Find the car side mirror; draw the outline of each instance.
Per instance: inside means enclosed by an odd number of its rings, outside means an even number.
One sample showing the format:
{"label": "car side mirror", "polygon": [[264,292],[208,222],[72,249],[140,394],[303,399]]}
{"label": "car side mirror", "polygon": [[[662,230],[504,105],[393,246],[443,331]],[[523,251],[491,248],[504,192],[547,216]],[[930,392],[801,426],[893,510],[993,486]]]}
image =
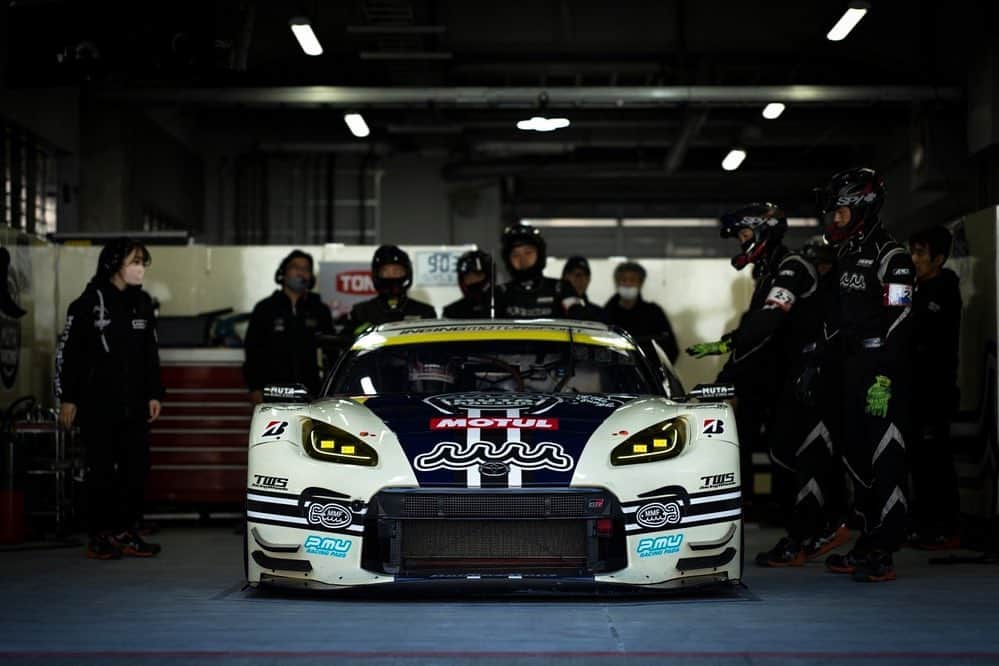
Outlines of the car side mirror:
{"label": "car side mirror", "polygon": [[303,384],[299,384],[277,385],[272,385],[266,386],[263,390],[263,399],[265,403],[287,402],[298,403],[310,403],[312,398],[307,388]]}
{"label": "car side mirror", "polygon": [[685,395],[687,400],[695,399],[703,401],[716,401],[734,398],[736,395],[735,387],[730,384],[698,384]]}

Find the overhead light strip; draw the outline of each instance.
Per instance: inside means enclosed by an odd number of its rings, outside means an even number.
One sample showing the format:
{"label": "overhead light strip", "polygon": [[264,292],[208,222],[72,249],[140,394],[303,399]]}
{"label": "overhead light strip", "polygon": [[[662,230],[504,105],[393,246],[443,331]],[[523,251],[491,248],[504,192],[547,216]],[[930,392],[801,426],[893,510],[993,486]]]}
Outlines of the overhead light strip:
{"label": "overhead light strip", "polygon": [[293,33],[304,53],[311,56],[317,56],[323,53],[322,47],[307,17],[298,16],[293,18],[289,21],[289,25]]}
{"label": "overhead light strip", "polygon": [[840,41],[846,38],[849,34],[866,14],[870,7],[868,2],[854,0],[850,3],[849,7],[833,27],[826,35],[827,39],[831,41]]}

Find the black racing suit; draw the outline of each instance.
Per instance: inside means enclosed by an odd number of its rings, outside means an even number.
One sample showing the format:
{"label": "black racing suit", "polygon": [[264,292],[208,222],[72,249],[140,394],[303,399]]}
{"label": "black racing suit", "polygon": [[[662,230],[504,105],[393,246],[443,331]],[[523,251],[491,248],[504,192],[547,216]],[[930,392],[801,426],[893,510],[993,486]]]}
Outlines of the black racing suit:
{"label": "black racing suit", "polygon": [[643,300],[640,294],[633,307],[627,309],[620,305],[620,296],[614,295],[604,306],[608,323],[621,327],[641,344],[651,340],[656,341],[664,351],[671,363],[675,363],[679,353],[678,343],[669,320],[663,309],[658,304]]}
{"label": "black racing suit", "polygon": [[332,315],[317,293],[307,292],[293,305],[291,300],[281,289],[256,304],[251,316],[245,339],[245,354],[244,375],[249,391],[258,391],[269,385],[302,383],[314,396],[318,391],[321,380],[319,358],[320,343],[317,336],[333,334]]}
{"label": "black racing suit", "polygon": [[[833,411],[834,439],[842,443],[844,463],[854,482],[854,509],[862,522],[862,535],[854,550],[859,554],[874,549],[885,552],[895,551],[905,539],[907,500],[904,490],[906,483],[906,446],[903,430],[907,428],[910,390],[910,368],[911,302],[913,293],[914,269],[909,253],[878,223],[863,241],[849,240],[840,251],[837,269],[838,307],[830,313],[826,323],[827,335],[836,342],[831,367],[837,369],[843,390],[842,400],[829,404]],[[886,416],[872,415],[868,411],[869,393],[877,377],[886,377],[891,382]]]}
{"label": "black racing suit", "polygon": [[[818,404],[804,404],[796,395],[795,384],[815,350],[814,341],[822,334],[824,313],[835,297],[835,276],[830,274],[821,279],[812,264],[799,254],[781,248],[772,271],[768,273],[764,284],[769,286],[762,307],[748,310],[733,337],[733,365],[738,376],[739,366],[768,344],[772,345],[775,363],[784,370],[767,440],[771,459],[778,467],[774,474],[775,481],[780,478],[779,469],[785,470],[789,482],[784,502],[789,536],[797,542],[827,532],[832,523],[838,524],[842,516],[842,474],[840,465],[834,465],[834,441]],[[828,399],[837,400],[834,394]]]}
{"label": "black racing suit", "polygon": [[149,469],[148,421],[150,414],[149,401],[163,399],[154,313],[150,297],[137,286],[119,290],[109,282],[92,281],[80,297],[69,306],[66,324],[56,355],[55,393],[60,401],[77,405],[77,421],[85,450],[88,509],[88,530],[91,537],[132,529],[141,518],[145,483]]}
{"label": "black racing suit", "polygon": [[[742,348],[736,347],[718,376],[716,382],[734,384],[737,399],[735,414],[740,440],[740,461],[743,499],[750,500],[754,494],[752,455],[757,450],[768,450],[763,435],[765,429],[768,433],[772,426],[774,406],[785,377],[785,362],[779,358],[777,351],[783,349],[780,340],[764,339],[750,346],[744,340]],[[749,314],[763,310],[775,277],[772,270],[787,253],[787,248],[778,244],[764,260],[754,264],[753,274],[755,285],[749,307],[740,319],[740,323],[733,337],[738,333]]]}
{"label": "black racing suit", "polygon": [[914,370],[912,412],[909,446],[913,485],[913,511],[922,536],[951,536],[957,533],[960,508],[958,485],[949,435],[950,422],[958,406],[957,370],[960,321],[962,306],[958,276],[946,267],[934,278],[917,283],[913,300],[912,365]]}
{"label": "black racing suit", "polygon": [[379,296],[374,298],[355,304],[351,311],[345,333],[353,335],[365,326],[406,320],[423,319],[437,319],[436,310],[430,305],[405,297],[398,299],[395,307],[391,307],[384,297]]}
{"label": "black racing suit", "polygon": [[469,297],[465,297],[444,307],[442,314],[443,318],[452,319],[479,319],[490,318],[491,314],[490,309],[490,302],[488,294],[485,299],[474,299]]}
{"label": "black racing suit", "polygon": [[512,281],[498,286],[496,293],[496,316],[500,318],[530,319],[535,318],[574,318],[585,319],[585,301],[578,296],[568,281],[544,277],[540,277],[528,280]]}

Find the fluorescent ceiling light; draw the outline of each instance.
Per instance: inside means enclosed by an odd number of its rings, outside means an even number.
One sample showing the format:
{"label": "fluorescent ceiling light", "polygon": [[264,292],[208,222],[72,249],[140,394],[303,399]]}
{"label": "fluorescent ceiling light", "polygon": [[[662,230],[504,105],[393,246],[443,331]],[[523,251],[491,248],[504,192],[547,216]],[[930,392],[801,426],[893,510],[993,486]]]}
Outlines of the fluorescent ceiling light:
{"label": "fluorescent ceiling light", "polygon": [[746,151],[739,149],[731,149],[722,162],[722,168],[727,171],[733,171],[739,168],[746,156]]}
{"label": "fluorescent ceiling light", "polygon": [[521,130],[528,131],[548,132],[567,127],[571,124],[567,118],[547,118],[540,116],[535,116],[530,119],[517,122],[517,128]]}
{"label": "fluorescent ceiling light", "polygon": [[762,112],[763,118],[771,120],[776,119],[785,111],[785,107],[784,103],[774,102],[766,105]]}
{"label": "fluorescent ceiling light", "polygon": [[849,7],[833,27],[826,35],[827,39],[831,41],[840,41],[846,38],[848,35],[866,14],[869,8],[869,3],[856,0],[850,3]]}
{"label": "fluorescent ceiling light", "polygon": [[353,135],[358,138],[365,138],[370,134],[370,130],[364,119],[360,113],[346,113],[344,116],[344,120]]}
{"label": "fluorescent ceiling light", "polygon": [[304,52],[308,55],[313,56],[317,56],[323,53],[322,47],[312,29],[311,24],[307,17],[293,17],[289,22],[290,27],[299,44]]}
{"label": "fluorescent ceiling light", "polygon": [[527,219],[521,221],[532,226],[543,227],[613,227],[617,226],[617,220],[614,218],[553,218],[549,219]]}
{"label": "fluorescent ceiling light", "polygon": [[819,220],[816,218],[792,218],[787,219],[789,227],[799,227],[806,228],[819,226]]}
{"label": "fluorescent ceiling light", "polygon": [[622,226],[627,227],[675,228],[708,227],[716,227],[719,223],[717,219],[709,218],[637,218],[633,219],[622,219]]}

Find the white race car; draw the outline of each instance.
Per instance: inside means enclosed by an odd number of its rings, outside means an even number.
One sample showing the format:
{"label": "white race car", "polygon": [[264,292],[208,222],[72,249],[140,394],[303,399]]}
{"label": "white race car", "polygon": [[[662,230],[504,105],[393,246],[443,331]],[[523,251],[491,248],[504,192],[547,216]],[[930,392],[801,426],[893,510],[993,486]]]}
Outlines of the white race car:
{"label": "white race car", "polygon": [[[742,524],[738,440],[733,413],[727,403],[689,401],[658,346],[645,353],[627,335],[600,324],[570,320],[420,321],[381,325],[360,336],[327,379],[322,396],[313,399],[294,387],[273,387],[266,392],[272,401],[256,408],[251,426],[247,483],[245,572],[250,585],[273,584],[332,589],[423,582],[535,586],[600,583],[657,589],[740,580],[742,568]],[[725,397],[725,388],[708,386],[697,393]]]}

